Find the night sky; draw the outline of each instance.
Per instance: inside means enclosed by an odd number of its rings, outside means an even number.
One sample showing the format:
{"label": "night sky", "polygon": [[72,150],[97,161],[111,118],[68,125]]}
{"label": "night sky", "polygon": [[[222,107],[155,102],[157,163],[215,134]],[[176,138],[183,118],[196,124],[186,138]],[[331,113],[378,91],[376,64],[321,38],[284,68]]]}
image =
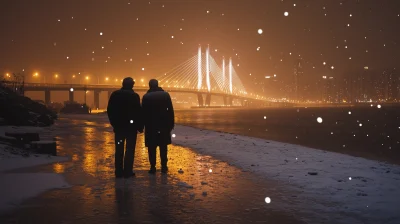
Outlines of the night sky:
{"label": "night sky", "polygon": [[[129,76],[147,79],[161,75],[195,55],[199,44],[205,46],[210,43],[211,54],[217,61],[222,60],[222,56],[232,57],[235,68],[247,88],[258,88],[254,84],[261,81],[265,76],[276,74],[282,81],[289,82],[293,79],[293,69],[296,59],[300,56],[305,62],[304,74],[306,82],[313,82],[325,74],[340,76],[351,71],[362,70],[366,65],[371,69],[379,70],[398,66],[400,59],[400,25],[400,0],[188,0],[152,1],[130,0],[101,0],[91,1],[81,0],[65,1],[43,0],[1,0],[0,5],[0,47],[2,55],[0,62],[0,72],[19,73],[23,68],[30,79],[35,71],[51,79],[54,73],[58,73],[61,80],[70,80],[73,74],[107,76],[114,79]],[[262,34],[257,33],[262,28]]]}

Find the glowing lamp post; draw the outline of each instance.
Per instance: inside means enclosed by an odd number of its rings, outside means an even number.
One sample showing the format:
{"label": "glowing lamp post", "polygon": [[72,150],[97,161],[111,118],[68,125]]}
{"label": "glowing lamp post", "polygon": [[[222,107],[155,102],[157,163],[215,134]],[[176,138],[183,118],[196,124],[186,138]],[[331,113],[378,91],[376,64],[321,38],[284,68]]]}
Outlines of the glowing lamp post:
{"label": "glowing lamp post", "polygon": [[60,75],[56,74],[54,75],[55,81],[56,83],[57,81],[57,80],[59,76]]}
{"label": "glowing lamp post", "polygon": [[[33,74],[33,78],[39,79],[39,83],[40,81],[40,76],[38,72],[37,72]],[[43,83],[46,83],[45,76],[43,76]]]}

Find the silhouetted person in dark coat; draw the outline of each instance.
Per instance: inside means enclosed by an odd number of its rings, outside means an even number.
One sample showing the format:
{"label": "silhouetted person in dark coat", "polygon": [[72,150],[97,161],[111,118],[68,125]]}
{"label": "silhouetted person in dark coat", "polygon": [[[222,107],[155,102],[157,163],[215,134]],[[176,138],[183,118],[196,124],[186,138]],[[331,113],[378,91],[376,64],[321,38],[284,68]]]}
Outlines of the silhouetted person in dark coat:
{"label": "silhouetted person in dark coat", "polygon": [[[140,96],[133,91],[134,81],[132,78],[128,77],[123,80],[122,87],[120,90],[114,91],[111,95],[108,103],[107,112],[111,126],[112,125],[115,135],[115,145],[116,149],[115,156],[115,174],[117,178],[123,177],[123,176],[127,178],[135,175],[133,171],[133,166],[137,136],[137,132],[143,133],[143,122],[141,114]],[[125,141],[126,139],[126,151],[124,149]],[[124,156],[124,150],[126,155]]]}
{"label": "silhouetted person in dark coat", "polygon": [[154,174],[156,171],[156,149],[158,145],[160,149],[161,164],[162,168],[161,170],[164,174],[168,171],[167,162],[167,147],[171,142],[171,132],[174,127],[174,111],[170,95],[158,86],[158,80],[152,79],[149,83],[150,90],[143,96],[142,105],[144,118],[145,134],[145,144],[148,148],[149,159],[151,167],[148,173]]}

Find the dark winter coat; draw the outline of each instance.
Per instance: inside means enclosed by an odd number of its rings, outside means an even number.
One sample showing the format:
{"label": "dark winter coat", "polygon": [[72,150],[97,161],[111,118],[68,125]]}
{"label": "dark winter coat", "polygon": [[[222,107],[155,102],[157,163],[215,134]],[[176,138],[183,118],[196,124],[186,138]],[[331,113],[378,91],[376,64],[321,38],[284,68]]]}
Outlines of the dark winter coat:
{"label": "dark winter coat", "polygon": [[174,111],[171,98],[169,94],[159,87],[150,89],[143,97],[142,106],[144,119],[145,135],[145,146],[153,146],[166,145],[171,144],[171,132],[174,127]]}
{"label": "dark winter coat", "polygon": [[143,120],[141,111],[140,98],[138,94],[131,89],[127,89],[121,88],[122,89],[113,92],[110,97],[108,103],[107,112],[110,123],[114,129],[114,132],[123,131],[131,131],[136,133],[138,130],[141,131],[143,130]]}

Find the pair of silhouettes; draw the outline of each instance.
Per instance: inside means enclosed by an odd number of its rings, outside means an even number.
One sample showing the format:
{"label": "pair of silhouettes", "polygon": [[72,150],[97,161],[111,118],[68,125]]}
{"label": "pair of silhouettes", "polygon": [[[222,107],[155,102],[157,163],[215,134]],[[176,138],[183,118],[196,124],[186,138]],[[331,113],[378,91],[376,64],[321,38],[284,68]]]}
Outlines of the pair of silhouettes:
{"label": "pair of silhouettes", "polygon": [[113,92],[109,99],[107,110],[108,117],[115,134],[115,174],[117,178],[123,177],[128,178],[135,175],[133,171],[133,166],[137,135],[138,132],[142,133],[145,129],[145,146],[148,147],[148,152],[150,167],[149,173],[154,174],[156,171],[156,149],[159,145],[162,170],[163,174],[168,171],[167,162],[167,148],[171,141],[171,132],[174,127],[174,111],[170,95],[158,86],[158,81],[154,79],[150,80],[149,85],[149,89],[143,97],[141,105],[139,95],[133,91],[133,87],[135,83],[133,79],[129,77],[123,80],[121,89]]}

